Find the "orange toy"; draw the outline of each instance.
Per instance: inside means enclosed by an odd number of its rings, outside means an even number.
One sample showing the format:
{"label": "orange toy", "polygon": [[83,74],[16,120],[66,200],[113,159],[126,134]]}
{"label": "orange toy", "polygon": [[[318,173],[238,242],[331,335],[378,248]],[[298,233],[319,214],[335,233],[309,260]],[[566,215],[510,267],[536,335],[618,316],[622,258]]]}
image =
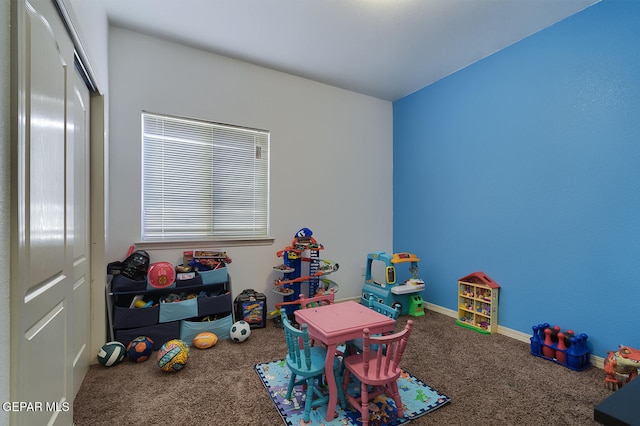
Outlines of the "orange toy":
{"label": "orange toy", "polygon": [[638,375],[638,368],[640,368],[640,350],[631,348],[620,344],[617,352],[608,352],[608,355],[604,362],[604,370],[606,374],[605,381],[605,386],[610,390],[615,391],[633,379]]}

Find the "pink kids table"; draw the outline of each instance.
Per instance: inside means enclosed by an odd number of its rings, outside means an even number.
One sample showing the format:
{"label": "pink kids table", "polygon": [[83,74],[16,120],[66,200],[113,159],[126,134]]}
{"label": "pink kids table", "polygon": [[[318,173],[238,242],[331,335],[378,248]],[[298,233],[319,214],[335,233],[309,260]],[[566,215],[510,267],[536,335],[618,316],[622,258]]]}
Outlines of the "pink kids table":
{"label": "pink kids table", "polygon": [[396,321],[354,301],[347,301],[314,308],[296,310],[294,313],[296,321],[300,324],[307,324],[309,335],[313,340],[323,343],[327,348],[327,353],[325,361],[325,374],[329,388],[329,400],[327,409],[326,420],[331,422],[334,418],[336,405],[338,401],[338,392],[333,370],[333,363],[337,345],[346,341],[362,337],[364,328],[368,328],[371,334],[390,332],[394,330]]}

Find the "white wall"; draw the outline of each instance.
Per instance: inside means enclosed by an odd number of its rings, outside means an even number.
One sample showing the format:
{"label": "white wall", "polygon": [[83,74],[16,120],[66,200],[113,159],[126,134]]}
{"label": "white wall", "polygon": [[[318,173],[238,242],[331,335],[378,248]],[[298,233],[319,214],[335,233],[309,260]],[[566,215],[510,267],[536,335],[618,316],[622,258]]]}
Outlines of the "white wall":
{"label": "white wall", "polygon": [[[392,103],[384,101],[154,38],[112,26],[110,32],[109,63],[110,111],[110,164],[109,255],[111,260],[120,260],[140,235],[140,115],[142,110],[203,119],[263,129],[271,130],[271,236],[276,239],[274,245],[247,247],[221,247],[211,244],[211,248],[225,248],[233,261],[229,268],[232,277],[234,298],[242,289],[251,288],[265,293],[270,307],[283,299],[271,290],[273,279],[282,276],[271,269],[280,262],[275,253],[290,243],[295,233],[304,226],[312,229],[317,240],[325,246],[323,257],[338,262],[341,268],[330,277],[340,285],[338,300],[359,296],[363,279],[361,273],[368,251],[392,250]],[[150,251],[152,261],[181,262],[181,250]],[[185,202],[198,195],[198,187],[195,181],[193,194],[185,194]]]}

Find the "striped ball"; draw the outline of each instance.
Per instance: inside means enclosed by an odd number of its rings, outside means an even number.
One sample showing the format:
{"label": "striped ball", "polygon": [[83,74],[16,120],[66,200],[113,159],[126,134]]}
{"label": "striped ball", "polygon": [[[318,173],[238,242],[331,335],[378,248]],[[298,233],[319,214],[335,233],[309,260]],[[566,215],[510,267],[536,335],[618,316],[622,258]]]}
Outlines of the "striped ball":
{"label": "striped ball", "polygon": [[192,342],[195,347],[200,349],[204,349],[209,348],[213,346],[217,343],[218,339],[217,335],[211,332],[201,332],[193,338]]}
{"label": "striped ball", "polygon": [[125,352],[125,347],[122,343],[115,341],[111,341],[102,346],[100,350],[97,355],[97,359],[100,364],[104,366],[109,367],[114,366],[118,364],[124,359],[126,351]]}
{"label": "striped ball", "polygon": [[174,372],[183,369],[189,357],[189,348],[185,343],[185,342],[179,339],[173,339],[163,344],[158,352],[157,358],[159,367],[166,372]]}

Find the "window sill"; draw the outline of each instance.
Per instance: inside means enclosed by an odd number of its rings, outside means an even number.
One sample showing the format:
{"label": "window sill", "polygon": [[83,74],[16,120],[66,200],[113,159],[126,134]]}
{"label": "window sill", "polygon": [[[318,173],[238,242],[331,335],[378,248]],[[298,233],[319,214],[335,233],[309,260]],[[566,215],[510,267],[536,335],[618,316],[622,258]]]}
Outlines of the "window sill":
{"label": "window sill", "polygon": [[135,245],[136,249],[146,250],[161,249],[200,249],[223,248],[233,247],[254,246],[261,246],[272,245],[274,241],[274,238],[258,238],[254,239],[240,239],[218,240],[188,240],[150,241],[136,242]]}

